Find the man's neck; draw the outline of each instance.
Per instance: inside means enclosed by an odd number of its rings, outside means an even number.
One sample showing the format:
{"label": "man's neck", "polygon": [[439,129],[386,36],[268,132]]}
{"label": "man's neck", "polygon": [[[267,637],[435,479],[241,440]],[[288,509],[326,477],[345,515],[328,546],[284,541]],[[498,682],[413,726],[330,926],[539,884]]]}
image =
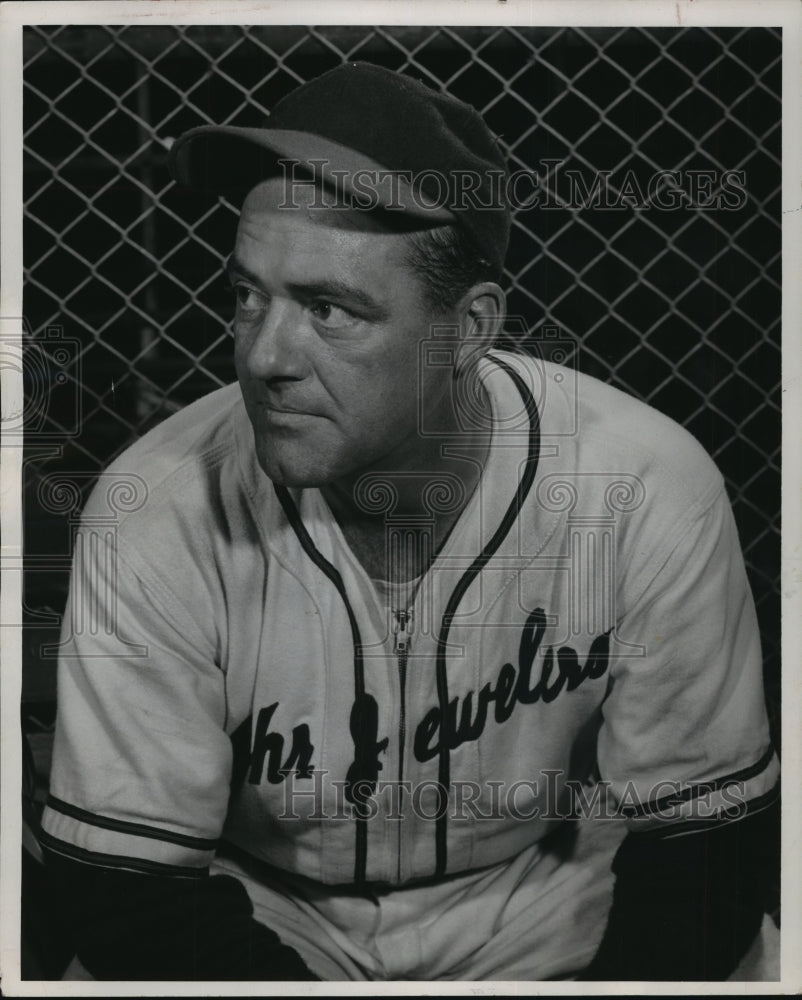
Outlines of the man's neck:
{"label": "man's neck", "polygon": [[[416,577],[426,571],[460,517],[480,481],[489,449],[487,427],[473,430],[461,429],[457,435],[421,437],[404,468],[376,468],[320,488],[353,551],[372,578],[399,582]],[[489,413],[489,400],[483,395],[484,408]]]}

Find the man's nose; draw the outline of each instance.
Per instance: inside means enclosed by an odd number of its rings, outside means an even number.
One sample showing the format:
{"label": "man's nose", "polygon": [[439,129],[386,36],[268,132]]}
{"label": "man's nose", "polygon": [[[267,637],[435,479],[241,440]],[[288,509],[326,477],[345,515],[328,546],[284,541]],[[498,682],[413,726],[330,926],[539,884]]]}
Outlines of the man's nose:
{"label": "man's nose", "polygon": [[249,375],[260,380],[269,380],[285,378],[302,378],[304,374],[305,356],[303,346],[303,309],[299,304],[287,299],[273,298],[268,305],[260,322],[248,339],[246,365]]}

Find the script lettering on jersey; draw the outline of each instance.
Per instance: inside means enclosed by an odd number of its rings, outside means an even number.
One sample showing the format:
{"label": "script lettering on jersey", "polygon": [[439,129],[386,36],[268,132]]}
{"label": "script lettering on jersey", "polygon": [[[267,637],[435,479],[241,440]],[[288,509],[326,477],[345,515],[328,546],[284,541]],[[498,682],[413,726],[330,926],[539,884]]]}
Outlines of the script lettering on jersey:
{"label": "script lettering on jersey", "polygon": [[279,733],[269,732],[270,721],[280,702],[276,702],[259,711],[250,757],[248,779],[250,784],[259,784],[262,779],[265,761],[267,756],[267,779],[271,784],[280,784],[293,769],[299,778],[312,778],[311,760],[314,749],[310,739],[309,726],[304,723],[293,727],[291,750],[282,765],[282,758],[284,751],[284,738]]}
{"label": "script lettering on jersey", "polygon": [[546,629],[546,617],[543,609],[537,608],[528,616],[521,636],[517,671],[509,661],[501,666],[494,687],[490,681],[482,687],[476,699],[476,710],[474,715],[474,691],[469,691],[461,700],[457,697],[450,701],[444,714],[438,705],[427,712],[416,729],[414,744],[415,757],[422,762],[435,758],[443,745],[452,750],[466,742],[478,740],[484,730],[491,701],[494,706],[494,718],[497,723],[503,723],[510,717],[517,704],[531,704],[537,701],[551,702],[564,690],[572,691],[588,679],[600,678],[606,672],[609,662],[609,631],[593,639],[584,667],[580,665],[576,651],[564,645],[555,652],[550,646],[544,654],[540,676],[534,686],[530,686],[532,669]]}
{"label": "script lettering on jersey", "polygon": [[350,730],[354,746],[354,759],[347,772],[345,794],[346,799],[360,809],[364,808],[366,800],[375,790],[378,774],[383,767],[378,754],[385,752],[389,742],[389,738],[378,739],[378,704],[373,696],[363,693],[353,704],[350,717]]}

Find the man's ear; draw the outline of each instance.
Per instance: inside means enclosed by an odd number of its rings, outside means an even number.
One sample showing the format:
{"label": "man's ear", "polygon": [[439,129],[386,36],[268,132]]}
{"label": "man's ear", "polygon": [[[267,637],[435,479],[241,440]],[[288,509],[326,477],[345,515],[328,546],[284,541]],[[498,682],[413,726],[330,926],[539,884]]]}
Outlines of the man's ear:
{"label": "man's ear", "polygon": [[464,295],[459,304],[460,322],[460,342],[455,365],[455,374],[459,375],[466,371],[490,350],[498,338],[502,330],[506,316],[506,302],[505,293],[497,283],[488,281],[476,284]]}

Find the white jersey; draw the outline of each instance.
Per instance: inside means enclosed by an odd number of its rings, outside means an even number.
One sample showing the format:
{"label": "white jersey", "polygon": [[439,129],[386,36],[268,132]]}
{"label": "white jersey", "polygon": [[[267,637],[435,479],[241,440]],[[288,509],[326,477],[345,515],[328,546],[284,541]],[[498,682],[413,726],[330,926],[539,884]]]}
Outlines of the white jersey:
{"label": "white jersey", "polygon": [[[522,356],[495,351],[481,365],[493,412],[492,439],[482,479],[407,608],[388,609],[348,545],[320,491],[275,489],[256,463],[251,428],[236,385],[215,392],[162,423],[113,463],[112,476],[140,476],[148,495],[103,535],[104,491],[96,490],[86,509],[64,630],[51,795],[43,818],[44,841],[56,851],[101,864],[189,875],[206,869],[223,840],[262,862],[328,885],[401,884],[497,865],[531,847],[573,810],[625,817],[628,827],[688,831],[713,816],[736,817],[769,801],[779,775],[763,705],[761,655],[753,605],[722,477],[698,444],[667,417],[588,376]],[[391,494],[377,481],[365,482],[365,502],[386,513],[389,533],[415,528],[394,519]],[[453,503],[460,484],[446,480],[428,494],[432,510]],[[87,628],[89,603],[100,600],[110,610],[103,627]]]}

